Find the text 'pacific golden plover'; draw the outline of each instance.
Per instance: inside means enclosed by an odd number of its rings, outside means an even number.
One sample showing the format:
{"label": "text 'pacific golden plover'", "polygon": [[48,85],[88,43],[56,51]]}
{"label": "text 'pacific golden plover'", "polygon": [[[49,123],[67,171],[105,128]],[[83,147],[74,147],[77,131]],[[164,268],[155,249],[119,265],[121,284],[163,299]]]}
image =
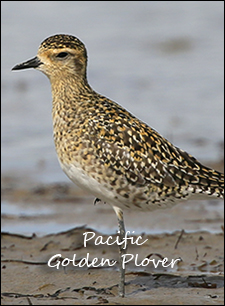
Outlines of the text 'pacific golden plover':
{"label": "text 'pacific golden plover'", "polygon": [[[55,146],[60,164],[63,170],[74,183],[93,194],[97,198],[109,203],[115,210],[118,220],[120,241],[123,241],[125,233],[123,214],[123,209],[150,210],[170,207],[179,201],[188,199],[192,195],[206,195],[220,198],[224,198],[224,174],[204,166],[188,153],[174,146],[157,132],[116,103],[94,91],[88,83],[86,75],[87,61],[87,52],[83,43],[77,37],[62,34],[49,37],[42,42],[38,50],[37,56],[23,63],[16,65],[13,70],[32,68],[42,71],[50,79],[53,99],[52,108]],[[125,270],[122,266],[121,256],[127,251],[120,247],[120,272],[119,295],[124,297]]]}

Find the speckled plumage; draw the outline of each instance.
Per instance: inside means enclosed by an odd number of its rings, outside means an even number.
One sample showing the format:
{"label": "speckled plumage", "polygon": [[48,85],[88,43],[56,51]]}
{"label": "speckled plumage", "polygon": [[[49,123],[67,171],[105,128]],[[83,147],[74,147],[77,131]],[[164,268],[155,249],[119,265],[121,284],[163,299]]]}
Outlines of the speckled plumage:
{"label": "speckled plumage", "polygon": [[[86,76],[87,54],[84,44],[76,37],[69,35],[54,35],[43,41],[39,48],[37,57],[39,64],[36,68],[45,73],[51,81],[53,100],[53,107],[52,111],[54,130],[54,137],[56,149],[61,166],[69,177],[78,185],[87,189],[99,198],[121,208],[153,210],[157,208],[170,206],[180,200],[185,199],[194,194],[205,194],[223,198],[224,186],[224,175],[216,171],[204,166],[189,154],[174,146],[153,129],[135,117],[116,103],[92,90],[88,83]],[[22,69],[24,64],[17,66],[13,69]],[[77,177],[72,173],[76,173]]]}
{"label": "speckled plumage", "polygon": [[[203,193],[216,196],[222,196],[223,190],[223,176],[218,172],[202,166],[197,160],[185,152],[175,147],[155,131],[113,102],[95,93],[91,93],[80,101],[74,101],[74,105],[68,100],[68,111],[61,110],[61,114],[65,121],[60,124],[56,114],[60,112],[53,109],[54,135],[56,147],[61,164],[79,163],[82,170],[106,188],[105,194],[98,194],[95,190],[91,190],[96,196],[123,209],[128,208],[135,209],[139,208],[152,210],[159,207],[166,207],[177,200],[184,199],[195,193]],[[106,196],[109,191],[110,197]]]}
{"label": "speckled plumage", "polygon": [[47,75],[51,83],[53,102],[52,112],[54,131],[54,138],[57,154],[61,165],[66,174],[79,186],[89,191],[98,198],[111,204],[119,215],[122,209],[132,209],[151,210],[169,207],[178,201],[185,199],[194,194],[203,194],[223,198],[224,194],[224,174],[204,166],[189,154],[174,146],[154,130],[113,101],[95,92],[89,85],[86,77],[87,55],[85,46],[79,39],[69,35],[55,35],[44,40],[39,48],[37,57],[27,62],[14,66],[14,70],[34,67]]}

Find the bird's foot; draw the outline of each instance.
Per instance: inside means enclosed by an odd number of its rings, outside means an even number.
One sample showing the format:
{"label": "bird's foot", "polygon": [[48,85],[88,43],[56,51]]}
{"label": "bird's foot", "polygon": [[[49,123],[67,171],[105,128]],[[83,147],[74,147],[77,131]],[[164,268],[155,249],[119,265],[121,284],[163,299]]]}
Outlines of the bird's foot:
{"label": "bird's foot", "polygon": [[94,203],[95,206],[98,202],[101,202],[101,199],[97,198],[95,198]]}

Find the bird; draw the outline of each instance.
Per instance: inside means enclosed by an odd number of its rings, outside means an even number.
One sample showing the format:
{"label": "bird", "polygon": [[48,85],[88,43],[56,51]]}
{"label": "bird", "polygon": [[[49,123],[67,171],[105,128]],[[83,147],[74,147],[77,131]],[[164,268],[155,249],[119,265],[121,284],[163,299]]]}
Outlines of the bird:
{"label": "bird", "polygon": [[[119,229],[118,234],[121,243],[125,235],[125,227],[123,215],[124,210],[151,211],[157,209],[173,207],[176,203],[194,196],[208,196],[220,198],[224,198],[224,174],[201,164],[195,157],[175,146],[155,130],[129,112],[117,103],[93,90],[87,79],[87,51],[83,42],[77,37],[67,34],[57,34],[47,38],[41,43],[36,56],[29,60],[16,65],[11,70],[19,70],[33,68],[40,71],[46,75],[51,82],[52,102],[52,111],[54,142],[59,162],[62,169],[71,180],[78,186],[89,192],[96,197],[95,203],[101,200],[111,205],[117,216]],[[125,269],[122,265],[122,256],[127,251],[119,245],[119,262],[120,278],[118,286],[118,293],[120,297],[125,297]]]}

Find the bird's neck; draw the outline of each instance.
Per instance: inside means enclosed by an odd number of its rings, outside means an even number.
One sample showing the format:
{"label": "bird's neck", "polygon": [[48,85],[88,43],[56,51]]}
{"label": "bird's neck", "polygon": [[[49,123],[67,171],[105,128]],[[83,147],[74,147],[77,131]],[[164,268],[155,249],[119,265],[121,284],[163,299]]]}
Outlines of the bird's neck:
{"label": "bird's neck", "polygon": [[68,106],[67,104],[73,104],[73,100],[79,102],[82,98],[84,99],[89,96],[94,92],[88,83],[86,78],[77,76],[69,77],[71,76],[65,77],[66,76],[62,77],[64,78],[58,77],[54,79],[50,79],[51,83],[52,96],[53,100],[53,106],[59,102],[60,102]]}

